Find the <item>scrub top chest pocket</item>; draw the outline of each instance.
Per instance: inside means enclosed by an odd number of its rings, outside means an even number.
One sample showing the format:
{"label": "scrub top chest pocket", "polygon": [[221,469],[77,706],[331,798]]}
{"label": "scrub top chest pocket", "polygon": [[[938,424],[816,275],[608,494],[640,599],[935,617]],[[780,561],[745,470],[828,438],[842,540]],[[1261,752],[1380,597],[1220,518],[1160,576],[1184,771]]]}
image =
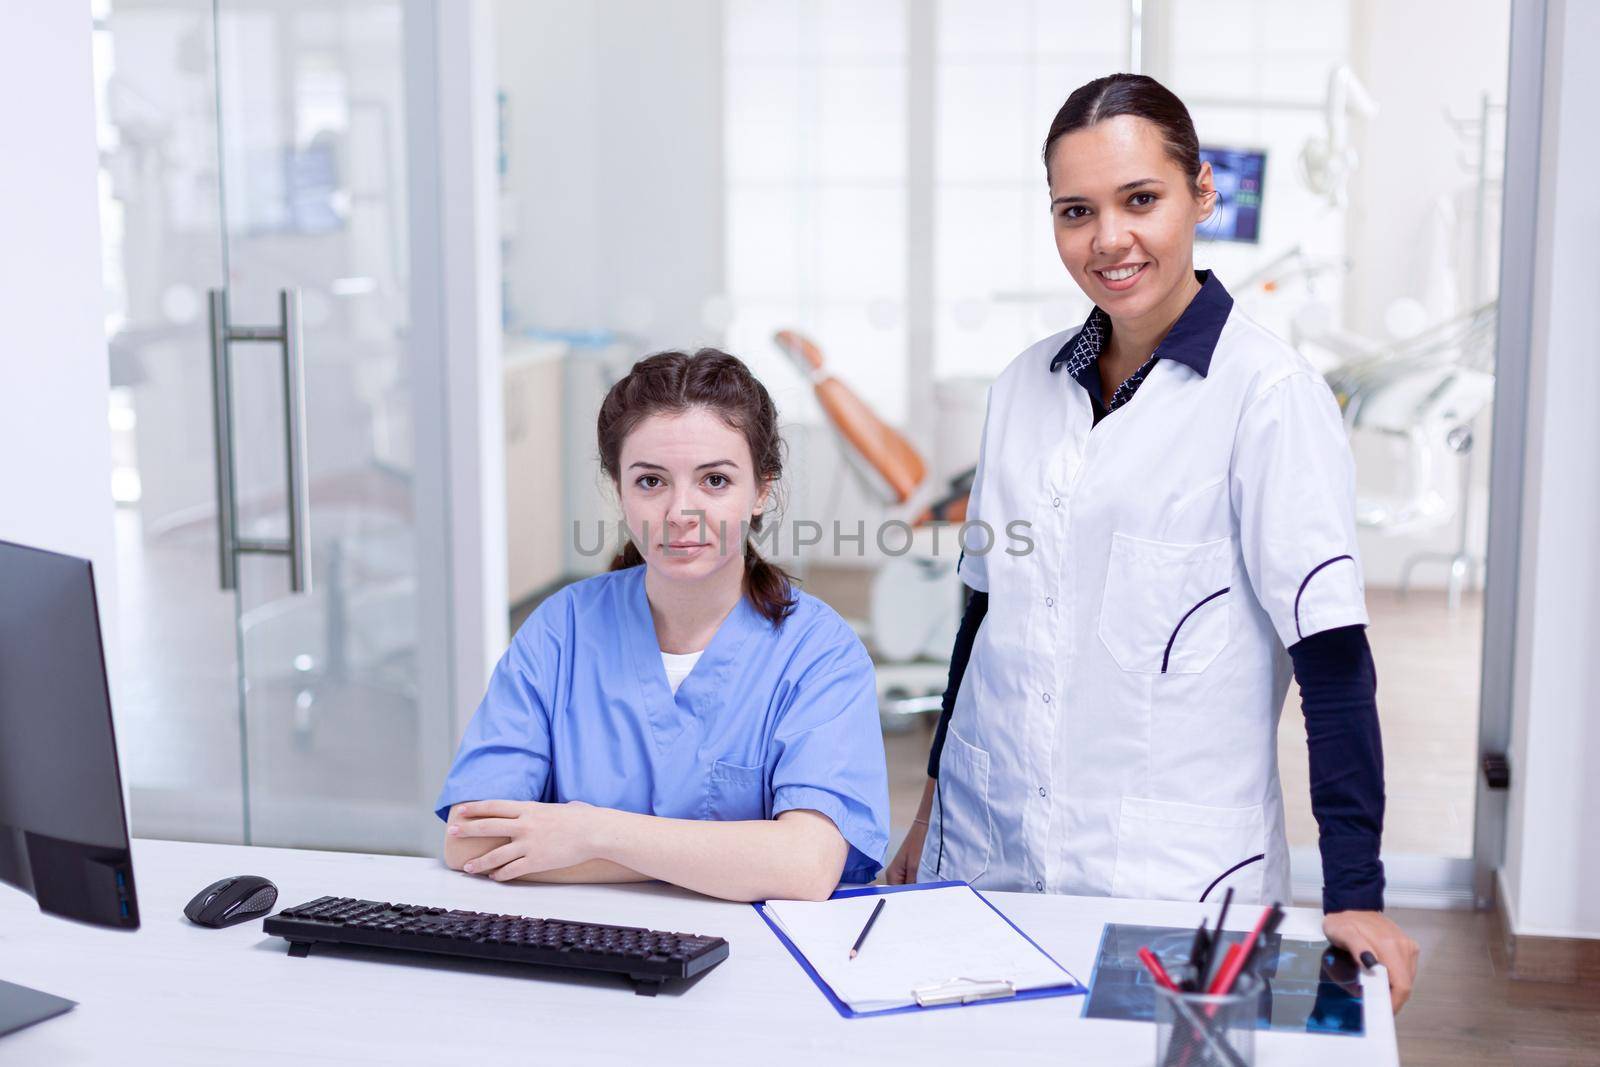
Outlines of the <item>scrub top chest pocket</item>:
{"label": "scrub top chest pocket", "polygon": [[1228,643],[1230,631],[1230,582],[1234,552],[1230,538],[1191,544],[1147,540],[1118,532],[1112,535],[1098,630],[1100,639],[1123,671],[1142,673],[1196,674],[1204,671]]}
{"label": "scrub top chest pocket", "polygon": [[711,765],[707,780],[705,803],[700,818],[707,820],[738,821],[764,820],[770,816],[764,766],[746,766],[716,759]]}

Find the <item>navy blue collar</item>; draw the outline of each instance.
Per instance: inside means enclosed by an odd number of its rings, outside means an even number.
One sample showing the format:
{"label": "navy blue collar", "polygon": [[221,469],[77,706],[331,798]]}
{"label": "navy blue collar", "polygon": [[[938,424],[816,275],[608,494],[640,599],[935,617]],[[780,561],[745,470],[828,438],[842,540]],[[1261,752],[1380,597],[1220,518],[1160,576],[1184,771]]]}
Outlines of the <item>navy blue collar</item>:
{"label": "navy blue collar", "polygon": [[[1206,377],[1221,332],[1233,306],[1233,299],[1211,270],[1195,272],[1201,287],[1160,344],[1150,360],[1170,359],[1187,365],[1202,377]],[[1097,397],[1100,386],[1095,371],[1096,362],[1111,334],[1111,322],[1108,315],[1096,305],[1081,329],[1053,357],[1049,369],[1053,373],[1065,365],[1069,373]]]}

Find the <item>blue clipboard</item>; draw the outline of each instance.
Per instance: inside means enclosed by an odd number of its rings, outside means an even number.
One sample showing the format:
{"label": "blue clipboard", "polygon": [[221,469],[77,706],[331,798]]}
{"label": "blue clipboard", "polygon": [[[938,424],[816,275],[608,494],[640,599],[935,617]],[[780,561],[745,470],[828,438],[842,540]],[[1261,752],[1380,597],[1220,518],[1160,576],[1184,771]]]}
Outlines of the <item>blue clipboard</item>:
{"label": "blue clipboard", "polygon": [[913,1004],[899,1007],[860,1012],[850,1008],[838,997],[783,931],[766,913],[763,902],[752,905],[758,914],[794,958],[797,963],[843,1018],[856,1018],[929,1011],[1083,994],[1088,990],[1067,970],[981,893],[963,881],[942,881],[931,883],[865,887],[837,890],[828,899],[834,899],[891,894],[961,886],[965,886],[1047,959],[1061,970],[1067,981],[1061,985],[1021,991],[1006,996],[925,1006]]}

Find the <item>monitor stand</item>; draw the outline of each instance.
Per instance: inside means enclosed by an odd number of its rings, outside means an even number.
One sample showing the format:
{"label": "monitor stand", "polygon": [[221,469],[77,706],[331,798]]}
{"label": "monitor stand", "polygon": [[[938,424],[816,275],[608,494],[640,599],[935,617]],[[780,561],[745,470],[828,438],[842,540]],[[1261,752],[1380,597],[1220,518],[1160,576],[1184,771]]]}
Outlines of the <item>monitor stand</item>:
{"label": "monitor stand", "polygon": [[65,1012],[76,1006],[76,1002],[26,987],[0,980],[0,1037],[4,1036]]}

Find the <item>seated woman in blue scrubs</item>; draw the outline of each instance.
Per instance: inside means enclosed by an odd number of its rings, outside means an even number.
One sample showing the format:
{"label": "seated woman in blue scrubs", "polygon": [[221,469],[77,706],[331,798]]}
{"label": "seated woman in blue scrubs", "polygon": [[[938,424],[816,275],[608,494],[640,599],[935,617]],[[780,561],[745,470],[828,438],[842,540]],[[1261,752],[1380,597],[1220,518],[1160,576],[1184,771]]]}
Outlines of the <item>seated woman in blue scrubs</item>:
{"label": "seated woman in blue scrubs", "polygon": [[436,808],[447,821],[445,860],[450,867],[507,881],[598,882],[661,880],[730,900],[825,899],[839,883],[872,881],[887,844],[887,781],[872,662],[848,624],[757,553],[746,534],[759,528],[781,473],[782,446],[771,396],[738,359],[706,348],[692,356],[670,351],[643,359],[605,397],[597,423],[600,459],[619,496],[631,540],[608,573],[574,583],[543,601],[514,636],[463,739]]}

